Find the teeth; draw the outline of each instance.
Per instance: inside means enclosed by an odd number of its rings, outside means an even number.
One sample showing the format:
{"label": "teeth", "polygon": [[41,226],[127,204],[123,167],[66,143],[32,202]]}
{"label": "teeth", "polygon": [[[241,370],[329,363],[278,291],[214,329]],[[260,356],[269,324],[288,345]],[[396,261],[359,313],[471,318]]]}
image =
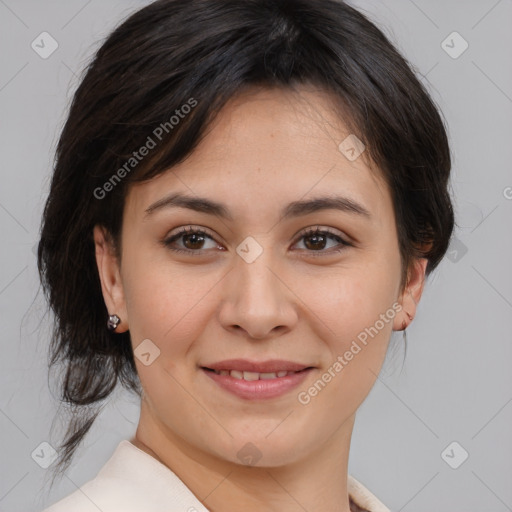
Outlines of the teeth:
{"label": "teeth", "polygon": [[278,378],[280,378],[297,373],[292,371],[283,371],[262,373],[245,371],[231,370],[213,370],[216,374],[224,376],[230,376],[238,380],[254,381],[259,380],[268,380]]}
{"label": "teeth", "polygon": [[244,380],[249,381],[254,381],[259,379],[259,373],[255,372],[251,372],[245,371],[244,370],[243,375]]}

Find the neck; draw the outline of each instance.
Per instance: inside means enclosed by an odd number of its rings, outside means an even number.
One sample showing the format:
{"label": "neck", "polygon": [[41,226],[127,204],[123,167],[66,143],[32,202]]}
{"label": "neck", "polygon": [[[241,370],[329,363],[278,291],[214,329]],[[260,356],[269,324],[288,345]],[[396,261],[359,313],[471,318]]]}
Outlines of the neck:
{"label": "neck", "polygon": [[[260,512],[264,511],[295,512],[307,510],[321,510],[325,512],[350,512],[347,484],[347,472],[350,441],[354,418],[352,417],[340,426],[317,450],[306,457],[290,464],[273,467],[246,466],[222,459],[193,447],[186,441],[151,421],[140,421],[132,443],[172,470],[205,506],[210,512],[235,512],[241,509],[245,512]],[[141,419],[143,418],[144,406],[141,407]]]}

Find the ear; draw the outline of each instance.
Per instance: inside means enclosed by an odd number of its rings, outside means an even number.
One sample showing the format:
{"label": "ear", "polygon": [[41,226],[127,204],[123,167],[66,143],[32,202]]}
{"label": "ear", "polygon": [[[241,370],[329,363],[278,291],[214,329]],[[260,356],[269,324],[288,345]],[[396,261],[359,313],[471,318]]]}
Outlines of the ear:
{"label": "ear", "polygon": [[[116,314],[121,320],[115,332],[120,333],[128,330],[128,318],[124,290],[121,277],[119,262],[110,236],[106,229],[102,226],[96,225],[93,230],[93,234],[95,245],[95,253],[97,266],[100,279],[103,297],[108,311],[110,315]],[[105,326],[107,320],[105,318]]]}
{"label": "ear", "polygon": [[416,309],[424,289],[426,269],[428,261],[426,258],[416,258],[409,270],[408,275],[407,283],[398,300],[403,309],[395,316],[393,324],[393,330],[398,331],[403,330],[409,326],[416,314]]}

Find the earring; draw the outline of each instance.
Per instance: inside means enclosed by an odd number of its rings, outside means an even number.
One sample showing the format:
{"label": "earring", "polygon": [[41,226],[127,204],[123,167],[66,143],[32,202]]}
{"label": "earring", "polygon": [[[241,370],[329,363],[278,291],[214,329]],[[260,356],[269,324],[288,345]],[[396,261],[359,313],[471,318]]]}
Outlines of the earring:
{"label": "earring", "polygon": [[107,328],[112,331],[114,331],[118,326],[121,320],[120,319],[116,314],[112,315],[109,315],[109,317],[107,321]]}

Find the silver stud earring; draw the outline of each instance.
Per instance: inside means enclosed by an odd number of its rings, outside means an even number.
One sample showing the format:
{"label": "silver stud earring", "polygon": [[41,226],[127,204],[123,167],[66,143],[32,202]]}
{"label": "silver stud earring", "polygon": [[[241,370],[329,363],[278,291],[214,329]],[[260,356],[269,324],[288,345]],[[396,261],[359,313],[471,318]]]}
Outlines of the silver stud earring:
{"label": "silver stud earring", "polygon": [[107,321],[107,328],[112,331],[114,331],[118,326],[121,320],[120,319],[116,314],[112,315],[109,315],[109,317]]}

